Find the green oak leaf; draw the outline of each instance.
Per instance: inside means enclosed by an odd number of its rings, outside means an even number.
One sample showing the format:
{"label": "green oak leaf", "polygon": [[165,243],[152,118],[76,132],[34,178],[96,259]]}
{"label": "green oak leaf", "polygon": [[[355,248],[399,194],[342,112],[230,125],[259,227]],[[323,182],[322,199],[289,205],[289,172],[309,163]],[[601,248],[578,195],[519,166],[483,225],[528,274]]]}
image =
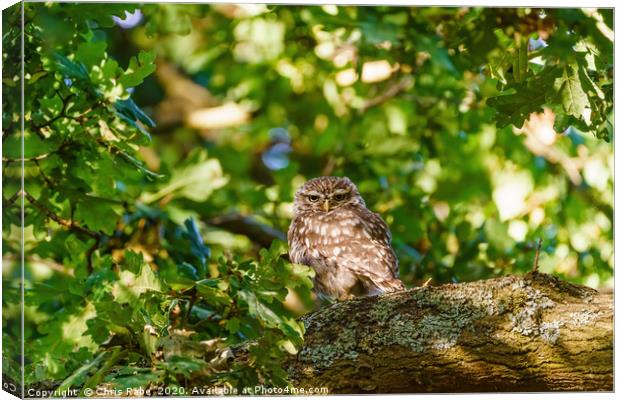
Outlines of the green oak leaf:
{"label": "green oak leaf", "polygon": [[118,81],[126,88],[134,87],[140,85],[146,77],[155,71],[156,66],[154,62],[155,58],[155,52],[141,51],[137,57],[132,57],[130,60],[129,65],[123,76]]}
{"label": "green oak leaf", "polygon": [[583,89],[578,67],[574,65],[569,65],[564,68],[560,76],[555,79],[553,85],[558,94],[559,100],[562,105],[565,112],[573,116],[588,122],[590,115],[585,113],[591,108],[587,93]]}
{"label": "green oak leaf", "polygon": [[112,289],[112,293],[116,301],[122,304],[135,302],[140,296],[140,295],[149,291],[153,291],[160,292],[162,289],[162,285],[159,279],[148,264],[143,264],[138,274],[125,270],[120,272],[118,281],[114,285]]}
{"label": "green oak leaf", "polygon": [[119,205],[106,202],[101,199],[92,199],[84,197],[76,204],[74,218],[79,221],[84,223],[86,227],[96,232],[102,232],[109,235],[113,233],[116,227],[116,224],[120,217]]}
{"label": "green oak leaf", "polygon": [[164,185],[155,193],[143,193],[142,200],[147,203],[151,203],[169,195],[173,195],[176,197],[182,197],[199,202],[205,201],[213,192],[213,191],[222,187],[228,182],[228,178],[224,176],[221,165],[217,159],[206,159],[206,153],[202,153],[196,163],[180,167],[173,171],[170,181]]}

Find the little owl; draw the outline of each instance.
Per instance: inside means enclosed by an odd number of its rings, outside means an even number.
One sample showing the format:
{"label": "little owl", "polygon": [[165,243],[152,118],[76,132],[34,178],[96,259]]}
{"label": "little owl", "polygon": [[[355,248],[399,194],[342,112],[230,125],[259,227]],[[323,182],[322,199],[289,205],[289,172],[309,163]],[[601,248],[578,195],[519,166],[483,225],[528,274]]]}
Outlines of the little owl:
{"label": "little owl", "polygon": [[391,234],[386,224],[379,215],[367,209],[364,201],[355,185],[346,177],[330,177],[317,177],[308,181],[295,193],[294,208],[294,216],[288,232],[289,255],[292,262],[311,266],[315,271],[315,289],[319,296],[342,300],[356,296],[373,295],[403,289],[404,285],[398,278],[398,261],[391,245]]}

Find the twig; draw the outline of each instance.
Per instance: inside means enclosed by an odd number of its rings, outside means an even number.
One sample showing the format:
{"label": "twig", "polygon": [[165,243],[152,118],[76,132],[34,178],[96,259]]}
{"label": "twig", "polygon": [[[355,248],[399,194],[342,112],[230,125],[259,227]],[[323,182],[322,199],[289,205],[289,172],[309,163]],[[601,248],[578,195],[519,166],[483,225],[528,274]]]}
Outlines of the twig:
{"label": "twig", "polygon": [[361,114],[370,108],[381,104],[396,96],[401,92],[406,90],[410,88],[413,83],[413,78],[410,76],[406,76],[395,84],[387,88],[385,92],[373,98],[366,100],[359,110]]}
{"label": "twig", "polygon": [[101,234],[76,224],[73,220],[69,221],[59,216],[42,204],[26,191],[21,191],[17,193],[23,193],[24,197],[34,206],[45,214],[49,218],[56,222],[60,225],[72,230],[82,233],[89,236],[95,240],[95,243],[86,251],[87,270],[89,274],[93,272],[92,257],[93,253],[99,247],[101,239]]}
{"label": "twig", "polygon": [[42,178],[48,186],[50,188],[52,188],[54,185],[44,172],[42,167],[38,160],[34,160],[34,162],[37,167],[38,168]]}
{"label": "twig", "polygon": [[65,219],[59,216],[50,210],[44,205],[42,204],[26,191],[23,191],[23,194],[28,201],[34,206],[45,214],[49,218],[56,222],[60,225],[72,230],[78,231],[91,237],[97,239],[101,238],[99,233],[83,227]]}
{"label": "twig", "polygon": [[42,154],[37,156],[26,158],[15,158],[17,159],[7,158],[3,157],[1,161],[9,163],[14,162],[19,162],[23,161],[25,162],[36,161],[41,160],[46,158],[50,155],[56,152],[57,151],[53,151],[51,152]]}
{"label": "twig", "polygon": [[432,277],[428,279],[422,284],[421,288],[422,287],[426,287],[429,286],[430,282],[432,281]]}
{"label": "twig", "polygon": [[17,199],[17,198],[21,196],[22,192],[21,190],[18,190],[15,194],[8,199],[6,204],[3,206],[8,207],[9,207],[14,204]]}
{"label": "twig", "polygon": [[536,251],[533,267],[533,272],[538,272],[538,268],[539,256],[541,248],[542,242],[542,238],[539,238]]}
{"label": "twig", "polygon": [[41,128],[49,126],[55,122],[56,121],[64,117],[67,117],[66,113],[68,106],[68,100],[76,95],[72,94],[63,99],[57,91],[57,94],[61,99],[63,102],[63,106],[59,114],[47,121],[39,125],[32,124],[32,128],[36,130],[40,130]]}

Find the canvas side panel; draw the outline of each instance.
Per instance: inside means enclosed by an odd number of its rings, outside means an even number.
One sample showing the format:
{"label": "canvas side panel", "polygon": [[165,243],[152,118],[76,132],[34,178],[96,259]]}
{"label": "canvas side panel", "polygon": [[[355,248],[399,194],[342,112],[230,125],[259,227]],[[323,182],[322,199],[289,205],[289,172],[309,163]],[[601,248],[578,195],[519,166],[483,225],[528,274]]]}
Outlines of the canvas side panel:
{"label": "canvas side panel", "polygon": [[21,65],[22,31],[22,5],[18,3],[2,11],[2,61],[3,65],[2,80],[3,101],[2,106],[2,158],[2,177],[3,181],[2,192],[2,216],[3,220],[2,245],[2,338],[2,389],[20,397],[22,396],[22,348],[23,337],[22,312],[22,230],[22,196],[20,196],[22,181],[22,137],[21,133],[22,93]]}

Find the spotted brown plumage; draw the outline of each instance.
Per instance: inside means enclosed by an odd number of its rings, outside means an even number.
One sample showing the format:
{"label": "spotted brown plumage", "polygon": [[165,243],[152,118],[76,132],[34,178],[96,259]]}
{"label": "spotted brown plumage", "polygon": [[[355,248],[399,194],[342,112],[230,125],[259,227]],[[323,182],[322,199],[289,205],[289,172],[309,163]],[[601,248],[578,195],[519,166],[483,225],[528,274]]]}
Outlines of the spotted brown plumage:
{"label": "spotted brown plumage", "polygon": [[294,216],[288,231],[289,254],[292,262],[311,266],[315,271],[315,289],[319,295],[342,300],[356,296],[373,295],[403,289],[404,285],[398,278],[398,261],[391,245],[391,236],[388,226],[379,215],[367,209],[364,201],[355,185],[347,177],[320,177],[308,181],[295,193]]}

